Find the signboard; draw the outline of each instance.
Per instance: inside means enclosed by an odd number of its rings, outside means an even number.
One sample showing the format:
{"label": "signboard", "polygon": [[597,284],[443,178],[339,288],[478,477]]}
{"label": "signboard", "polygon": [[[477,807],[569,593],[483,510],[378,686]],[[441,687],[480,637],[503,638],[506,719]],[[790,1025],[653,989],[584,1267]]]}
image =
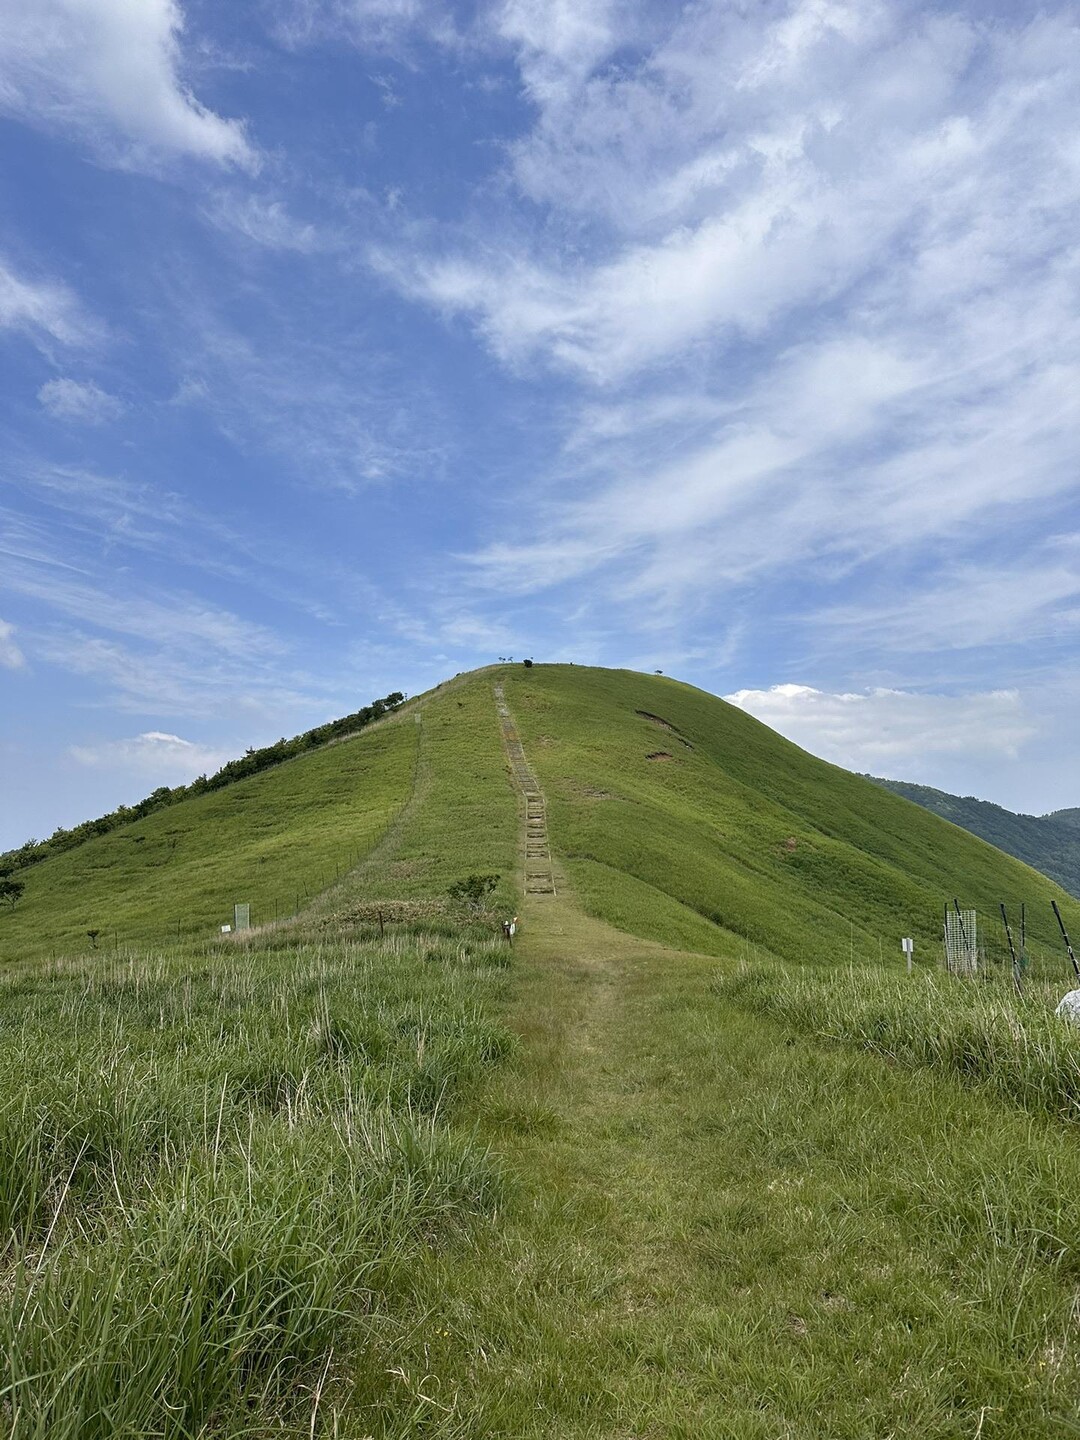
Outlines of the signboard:
{"label": "signboard", "polygon": [[910,955],[913,953],[914,945],[913,938],[909,937],[902,938],[902,950],[906,955]]}

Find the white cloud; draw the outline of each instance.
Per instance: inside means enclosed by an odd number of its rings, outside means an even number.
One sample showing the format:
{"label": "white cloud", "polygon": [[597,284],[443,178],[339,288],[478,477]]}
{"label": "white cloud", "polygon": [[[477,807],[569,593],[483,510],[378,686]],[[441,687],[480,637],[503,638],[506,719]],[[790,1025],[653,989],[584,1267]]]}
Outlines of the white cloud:
{"label": "white cloud", "polygon": [[38,398],[43,407],[57,419],[84,424],[97,425],[118,419],[126,409],[125,403],[117,397],[101,389],[93,382],[79,382],[67,377],[61,377],[45,383],[38,392]]}
{"label": "white cloud", "polygon": [[1080,632],[1080,536],[1061,535],[1029,552],[1020,562],[1010,559],[995,562],[959,561],[942,577],[921,585],[910,596],[897,589],[884,601],[872,597],[824,609],[815,619],[846,637],[857,637],[860,645],[894,654],[935,650],[959,650],[1048,641]]}
{"label": "white cloud", "polygon": [[921,773],[942,756],[961,757],[966,761],[1014,759],[1022,746],[1036,734],[1038,727],[1017,690],[1003,690],[961,695],[927,694],[884,688],[834,694],[801,684],[780,684],[765,690],[744,689],[723,697],[815,755],[849,769],[906,778],[914,771]]}
{"label": "white cloud", "polygon": [[1069,139],[1080,123],[1080,33],[1065,15],[988,29],[960,15],[906,14],[906,5],[798,0],[777,20],[768,7],[684,6],[657,43],[641,45],[644,7],[510,0],[491,11],[491,28],[515,47],[524,87],[538,107],[535,124],[512,149],[512,181],[543,213],[531,239],[518,214],[500,229],[489,196],[462,241],[376,254],[374,260],[407,294],[472,318],[495,353],[512,364],[533,355],[606,385],[672,360],[698,368],[703,352],[763,336],[805,307],[834,302],[870,280],[902,306],[940,307],[995,282],[1013,258],[1036,256],[1067,244],[1080,191],[1080,165]]}
{"label": "white cloud", "polygon": [[452,43],[456,32],[452,15],[445,0],[291,0],[280,9],[275,32],[283,43],[294,47],[340,36],[362,49],[395,52],[407,48],[416,37],[435,43]]}
{"label": "white cloud", "polygon": [[506,0],[492,12],[490,22],[497,33],[517,49],[523,79],[531,97],[541,106],[560,105],[574,94],[598,62],[611,51],[616,42],[615,5],[612,0]]}
{"label": "white cloud", "polygon": [[[782,6],[549,5],[509,0],[488,10],[488,32],[512,47],[535,121],[511,147],[503,187],[486,184],[458,228],[407,225],[397,246],[381,240],[370,259],[401,293],[472,323],[492,353],[517,372],[545,363],[577,385],[577,410],[565,402],[565,449],[537,465],[519,494],[514,526],[528,528],[529,545],[489,535],[470,558],[474,578],[500,592],[534,593],[590,577],[589,605],[637,602],[653,622],[663,610],[675,627],[748,582],[820,586],[850,577],[862,601],[827,612],[830,638],[859,631],[861,616],[904,641],[950,646],[966,612],[970,633],[1015,639],[1069,623],[1070,576],[1060,559],[1047,568],[1041,537],[1068,528],[1078,455],[1074,413],[1080,385],[1079,257],[1073,231],[1080,193],[1080,31],[1066,12],[984,22],[960,5],[950,15],[877,0],[794,0]],[[988,603],[941,605],[933,570],[945,559]],[[1008,626],[988,576],[1006,535],[1017,623]],[[906,609],[868,600],[884,570],[904,575]]]}
{"label": "white cloud", "polygon": [[85,137],[105,159],[139,168],[162,156],[186,155],[221,164],[253,167],[256,158],[240,122],[217,115],[194,96],[184,79],[180,41],[185,19],[177,0],[36,0],[31,4],[7,4],[0,8],[0,108],[26,121]]}
{"label": "white cloud", "polygon": [[0,666],[11,669],[21,668],[25,662],[25,657],[14,640],[15,626],[0,619]]}
{"label": "white cloud", "polygon": [[109,741],[94,745],[77,745],[69,748],[69,754],[80,764],[87,767],[120,772],[143,781],[150,787],[187,783],[198,775],[213,773],[235,755],[230,751],[198,744],[171,733],[149,731],[135,737]]}
{"label": "white cloud", "polygon": [[[473,557],[480,575],[491,585],[529,591],[607,566],[623,567],[620,587],[677,600],[765,575],[789,575],[813,560],[847,568],[901,550],[910,569],[915,546],[948,543],[955,571],[969,545],[978,546],[1011,515],[1022,519],[1035,503],[1066,499],[1072,493],[1076,446],[1072,416],[1080,383],[1080,325],[1044,312],[1038,296],[1018,283],[1008,352],[984,353],[985,306],[974,300],[957,326],[941,334],[832,332],[778,355],[762,374],[688,413],[685,396],[583,411],[565,459],[573,485],[564,501],[534,513],[529,553],[496,542]],[[1034,582],[1029,595],[1066,584],[1059,559],[1048,575],[1041,552],[1018,568]],[[1028,582],[1018,575],[1013,590],[1022,599]],[[598,478],[590,487],[580,484],[585,468]],[[950,610],[930,605],[942,620]]]}
{"label": "white cloud", "polygon": [[77,346],[86,342],[92,334],[92,327],[84,315],[77,299],[67,287],[55,282],[41,279],[30,280],[16,274],[0,259],[0,327],[23,332],[41,346],[51,340],[65,346]]}
{"label": "white cloud", "polygon": [[294,251],[303,254],[309,254],[329,248],[333,241],[312,224],[294,219],[284,202],[257,195],[242,196],[232,191],[221,191],[204,213],[220,229],[236,234],[253,243],[274,250]]}

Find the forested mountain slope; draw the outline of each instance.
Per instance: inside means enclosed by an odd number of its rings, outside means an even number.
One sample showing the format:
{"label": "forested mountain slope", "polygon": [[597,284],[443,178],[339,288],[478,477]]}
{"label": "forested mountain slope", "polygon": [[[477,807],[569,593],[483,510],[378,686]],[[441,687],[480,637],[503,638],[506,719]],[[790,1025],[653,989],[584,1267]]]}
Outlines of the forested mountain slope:
{"label": "forested mountain slope", "polygon": [[1075,896],[1080,897],[1080,809],[1065,809],[1040,816],[1012,812],[998,805],[969,796],[961,797],[923,785],[868,776],[877,784],[941,816],[1047,875]]}

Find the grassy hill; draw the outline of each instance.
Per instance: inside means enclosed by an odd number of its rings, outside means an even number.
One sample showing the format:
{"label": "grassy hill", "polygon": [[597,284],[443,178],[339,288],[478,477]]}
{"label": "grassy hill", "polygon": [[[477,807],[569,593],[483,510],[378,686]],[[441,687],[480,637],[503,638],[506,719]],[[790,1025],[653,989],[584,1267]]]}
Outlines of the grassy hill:
{"label": "grassy hill", "polygon": [[961,797],[926,786],[873,777],[876,784],[937,814],[1047,875],[1076,897],[1080,897],[1080,809],[1065,809],[1041,816],[1014,813],[998,805],[969,796]]}
{"label": "grassy hill", "polygon": [[671,679],[628,672],[546,666],[511,673],[506,688],[532,762],[547,793],[554,845],[588,910],[633,934],[737,958],[753,947],[783,959],[829,963],[896,958],[902,935],[914,936],[917,955],[936,960],[944,905],[955,899],[982,912],[986,940],[996,958],[1005,956],[999,906],[1004,901],[1015,919],[1025,902],[1032,948],[1060,968],[1060,947],[1049,899],[1068,900],[1046,877],[869,781],[814,758],[726,702]]}
{"label": "grassy hill", "polygon": [[943,906],[955,899],[982,912],[985,943],[996,960],[1006,955],[998,905],[1026,906],[1030,949],[1057,965],[1061,951],[1048,900],[1067,898],[1044,876],[865,779],[811,757],[743,712],[704,692],[663,677],[569,666],[497,667],[443,685],[371,728],[215,792],[185,800],[22,871],[27,893],[13,913],[0,913],[0,958],[85,951],[93,928],[99,947],[210,936],[231,919],[233,902],[248,901],[256,925],[297,913],[326,891],[321,910],[334,914],[339,879],[362,901],[439,899],[454,879],[476,870],[501,874],[500,904],[513,904],[517,810],[494,711],[491,684],[501,675],[534,769],[547,794],[552,843],[572,886],[590,912],[633,934],[720,956],[763,955],[819,963],[895,959],[901,936],[914,935],[920,959],[936,959]]}
{"label": "grassy hill", "polygon": [[[460,676],[353,737],[135,822],[26,869],[26,898],[0,924],[0,1306],[3,1432],[13,1440],[230,1440],[272,1434],[405,1440],[609,1440],[770,1440],[915,1435],[932,1440],[1048,1440],[1080,1432],[1076,1281],[1080,1268],[1080,1038],[1052,1015],[1067,973],[1048,901],[1074,921],[1080,908],[1043,876],[906,800],[806,755],[743,713],[685,684],[630,672],[536,665]],[[990,921],[998,901],[1026,902],[1036,967],[1020,997],[993,965],[972,984],[937,970],[939,908],[955,895]],[[491,687],[499,680],[546,800],[559,895],[521,894],[524,812],[508,766]],[[474,871],[501,876],[488,909],[470,913],[447,900],[447,886]],[[251,901],[258,930],[224,941],[217,932],[235,900]],[[896,942],[914,933],[922,966],[907,977]],[[523,922],[512,950],[498,927],[511,905]]]}

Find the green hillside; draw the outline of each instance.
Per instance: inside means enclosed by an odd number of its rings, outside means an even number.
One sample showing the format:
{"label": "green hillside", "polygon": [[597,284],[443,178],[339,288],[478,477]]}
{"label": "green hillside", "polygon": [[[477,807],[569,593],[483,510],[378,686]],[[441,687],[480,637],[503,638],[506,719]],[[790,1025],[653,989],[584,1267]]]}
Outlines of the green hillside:
{"label": "green hillside", "polygon": [[1067,809],[1040,816],[1014,813],[998,805],[969,796],[961,797],[923,785],[872,777],[876,784],[937,814],[1047,875],[1076,897],[1080,897],[1080,809]]}
{"label": "green hillside", "polygon": [[1049,899],[1068,899],[1046,877],[860,777],[813,758],[740,710],[678,681],[628,672],[547,666],[513,672],[506,689],[534,765],[548,796],[553,842],[578,893],[591,912],[634,934],[734,958],[753,945],[784,959],[826,963],[895,958],[902,935],[913,935],[922,958],[937,960],[943,905],[955,899],[982,912],[987,941],[999,959],[1004,954],[999,905],[1006,902],[1018,924],[1019,906],[1025,902],[1031,946],[1059,963],[1060,949]]}
{"label": "green hillside", "polygon": [[516,802],[507,780],[489,683],[478,679],[469,684],[440,687],[377,725],[217,790],[175,804],[18,872],[26,891],[14,910],[0,911],[0,959],[87,952],[89,930],[98,930],[97,949],[210,937],[231,920],[234,902],[249,902],[254,926],[307,911],[322,892],[331,903],[338,880],[361,866],[363,897],[419,898],[444,895],[447,884],[474,869],[501,873],[509,900],[516,842]]}
{"label": "green hillside", "polygon": [[205,936],[231,920],[234,902],[249,902],[254,923],[293,913],[373,846],[405,803],[411,789],[418,745],[417,726],[406,716],[355,738],[323,749],[223,789],[179,803],[20,872],[27,888],[15,911],[0,919],[0,954],[9,959],[33,953],[87,949],[87,931],[99,930],[98,946]]}

